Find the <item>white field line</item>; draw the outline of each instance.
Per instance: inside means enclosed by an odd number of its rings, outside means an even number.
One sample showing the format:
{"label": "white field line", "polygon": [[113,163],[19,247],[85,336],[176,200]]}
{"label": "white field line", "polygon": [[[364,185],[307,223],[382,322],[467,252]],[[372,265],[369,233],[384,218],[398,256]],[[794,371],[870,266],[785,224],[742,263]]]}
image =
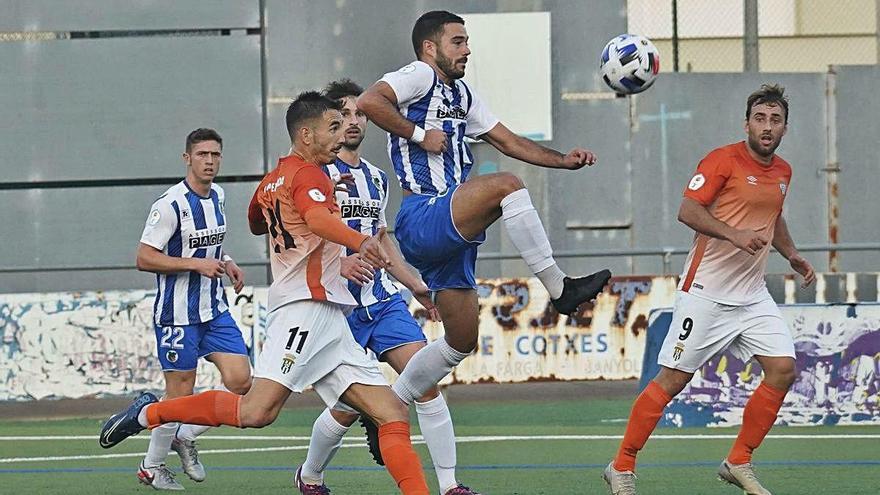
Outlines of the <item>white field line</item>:
{"label": "white field line", "polygon": [[[537,435],[491,436],[481,435],[479,436],[462,436],[456,437],[457,442],[504,441],[535,440],[609,440],[622,439],[624,435]],[[880,434],[769,434],[766,438],[783,439],[880,439]],[[260,440],[283,441],[310,441],[310,436],[301,436],[215,435],[211,434],[203,436],[201,441],[208,440]],[[79,440],[97,440],[99,435],[40,435],[38,436],[0,436],[0,441],[38,441],[51,440],[56,441]],[[698,440],[703,439],[734,439],[738,436],[734,434],[661,434],[652,436],[651,439]],[[137,435],[129,438],[135,440],[150,440],[149,435]],[[420,440],[424,437],[419,435],[412,435],[413,440]],[[356,441],[363,444],[363,440],[345,438],[346,441]]]}
{"label": "white field line", "polygon": [[[469,443],[503,441],[566,440],[621,440],[623,435],[535,435],[533,436],[463,436],[456,439],[457,443]],[[0,458],[0,464],[23,462],[39,462],[73,460],[111,459],[144,456],[142,452],[130,453],[88,455]],[[769,439],[880,439],[880,434],[791,434],[787,435],[768,435]],[[253,448],[219,449],[200,450],[200,454],[248,453],[306,450],[308,445]],[[734,439],[737,435],[656,435],[651,440],[699,440]],[[308,440],[310,437],[282,436],[227,436],[217,435],[206,437],[213,439],[240,440]],[[53,437],[0,437],[5,440],[14,438],[25,439],[86,440],[96,440],[97,436],[57,436]],[[365,443],[361,440],[345,442],[342,448],[362,447]],[[413,444],[424,444],[422,436],[413,436]],[[139,437],[147,440],[150,437]]]}

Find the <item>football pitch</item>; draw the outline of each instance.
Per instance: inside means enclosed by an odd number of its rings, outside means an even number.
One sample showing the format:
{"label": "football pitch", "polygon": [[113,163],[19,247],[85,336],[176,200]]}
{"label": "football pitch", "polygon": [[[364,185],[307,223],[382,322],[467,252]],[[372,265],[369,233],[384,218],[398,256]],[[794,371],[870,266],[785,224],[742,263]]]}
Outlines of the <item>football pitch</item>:
{"label": "football pitch", "polygon": [[[451,403],[458,439],[459,480],[485,494],[607,494],[601,472],[616,450],[631,403],[629,399],[584,399],[549,401],[527,400]],[[0,421],[0,493],[53,495],[151,493],[153,489],[138,484],[134,473],[148,443],[145,432],[108,451],[96,444],[100,418],[27,421]],[[877,494],[880,480],[880,428],[864,426],[842,427],[776,427],[755,457],[758,475],[774,494]],[[203,436],[198,444],[209,475],[205,482],[196,484],[181,474],[175,453],[170,454],[169,463],[188,492],[216,495],[250,493],[297,493],[291,483],[293,470],[303,461],[312,422],[321,411],[316,407],[286,409],[274,425],[260,430],[215,429]],[[736,494],[742,492],[715,479],[715,470],[732,443],[737,430],[728,428],[659,429],[640,456],[638,486],[640,494]],[[362,430],[356,423],[324,478],[334,494],[392,494],[398,492],[385,470],[373,464],[364,444]],[[417,450],[421,454],[431,489],[438,491],[426,448],[416,435]]]}

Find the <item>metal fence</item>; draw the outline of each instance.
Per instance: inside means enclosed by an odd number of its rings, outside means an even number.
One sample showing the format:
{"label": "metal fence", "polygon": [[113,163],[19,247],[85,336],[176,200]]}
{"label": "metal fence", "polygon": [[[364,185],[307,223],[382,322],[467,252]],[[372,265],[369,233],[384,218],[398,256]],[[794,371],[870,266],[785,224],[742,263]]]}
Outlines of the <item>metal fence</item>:
{"label": "metal fence", "polygon": [[749,71],[776,72],[824,72],[829,65],[871,65],[880,63],[879,0],[840,0],[834,1],[796,0],[718,0],[710,2],[699,0],[629,0],[627,4],[629,32],[646,35],[654,41],[661,53],[662,71],[690,72],[732,72]]}

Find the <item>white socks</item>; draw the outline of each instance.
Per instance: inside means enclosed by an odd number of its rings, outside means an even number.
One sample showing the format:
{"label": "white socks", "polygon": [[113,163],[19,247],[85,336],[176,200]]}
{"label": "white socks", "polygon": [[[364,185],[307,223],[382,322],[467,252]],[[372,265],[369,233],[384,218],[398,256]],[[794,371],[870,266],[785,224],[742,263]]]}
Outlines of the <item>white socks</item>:
{"label": "white socks", "polygon": [[432,400],[424,403],[415,402],[415,406],[418,416],[419,425],[432,459],[440,488],[442,494],[458,485],[455,473],[455,468],[457,463],[454,430],[451,415],[442,394]]}
{"label": "white socks", "polygon": [[325,408],[321,415],[315,420],[306,459],[301,468],[301,477],[306,484],[315,484],[319,485],[323,483],[323,472],[342,444],[344,436],[349,428],[338,423],[331,414],[329,408]]}
{"label": "white socks", "polygon": [[209,426],[185,424],[181,424],[179,428],[176,433],[176,438],[180,440],[195,441],[197,437],[212,428]]}
{"label": "white socks", "polygon": [[148,450],[143,463],[144,467],[154,467],[165,464],[165,460],[168,454],[179,423],[168,423],[155,428],[150,433],[151,436]]}
{"label": "white socks", "polygon": [[149,404],[146,406],[141,408],[139,412],[138,419],[139,424],[143,427],[145,428],[149,426],[149,424],[147,418],[147,410],[150,406]]}
{"label": "white socks", "polygon": [[470,354],[457,351],[446,342],[442,336],[417,352],[406,365],[402,373],[392,387],[399,397],[407,404],[411,404],[451,372],[452,368],[456,366]]}
{"label": "white socks", "polygon": [[520,189],[504,197],[500,204],[502,211],[502,218],[512,243],[519,252],[522,258],[547,289],[551,297],[555,299],[561,296],[563,289],[563,280],[565,275],[558,267],[552,255],[552,249],[545,230],[538,215],[532,203],[527,189]]}

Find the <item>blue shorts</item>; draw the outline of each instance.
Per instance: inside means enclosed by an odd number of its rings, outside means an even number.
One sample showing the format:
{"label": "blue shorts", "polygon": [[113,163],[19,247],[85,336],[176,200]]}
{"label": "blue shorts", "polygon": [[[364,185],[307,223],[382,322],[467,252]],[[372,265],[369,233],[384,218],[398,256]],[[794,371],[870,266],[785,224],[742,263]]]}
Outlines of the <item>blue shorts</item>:
{"label": "blue shorts", "polygon": [[404,198],[396,219],[395,232],[402,253],[407,261],[419,270],[426,285],[433,291],[452,288],[476,288],[476,283],[474,273],[478,246],[485,240],[486,235],[483,231],[475,240],[469,241],[463,238],[452,221],[451,203],[454,192],[458,186],[454,186],[441,196],[428,196],[412,194]]}
{"label": "blue shorts", "polygon": [[198,359],[214,352],[248,355],[248,351],[238,326],[228,311],[209,321],[198,324],[175,326],[155,326],[158,356],[163,371],[181,371],[196,370]]}
{"label": "blue shorts", "polygon": [[382,357],[383,353],[406,344],[417,342],[426,342],[427,340],[421,328],[410,313],[406,304],[400,294],[394,294],[390,299],[364,307],[357,307],[347,318],[355,340],[363,347],[371,350],[378,356],[380,361],[385,361]]}

